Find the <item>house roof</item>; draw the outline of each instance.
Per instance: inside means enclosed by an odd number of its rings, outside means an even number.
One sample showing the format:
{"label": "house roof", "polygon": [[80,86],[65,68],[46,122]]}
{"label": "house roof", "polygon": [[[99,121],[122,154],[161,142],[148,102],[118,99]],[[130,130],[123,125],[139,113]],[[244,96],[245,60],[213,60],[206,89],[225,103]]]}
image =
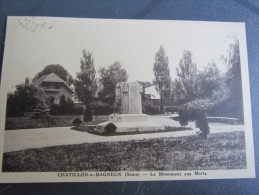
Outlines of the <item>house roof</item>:
{"label": "house roof", "polygon": [[63,83],[73,94],[73,90],[67,85],[65,81],[55,74],[54,73],[50,73],[52,74],[45,75],[41,77],[37,80],[34,83],[38,85],[44,82],[61,83]]}
{"label": "house roof", "polygon": [[44,82],[65,82],[65,81],[55,74],[54,73],[50,73],[52,74],[45,75],[41,77],[37,80],[34,82],[39,84],[41,83]]}

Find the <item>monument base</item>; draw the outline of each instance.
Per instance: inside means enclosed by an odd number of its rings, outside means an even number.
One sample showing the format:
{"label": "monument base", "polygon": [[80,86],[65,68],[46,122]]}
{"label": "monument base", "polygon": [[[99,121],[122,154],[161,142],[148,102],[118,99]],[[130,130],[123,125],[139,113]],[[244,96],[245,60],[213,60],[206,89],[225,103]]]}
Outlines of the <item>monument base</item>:
{"label": "monument base", "polygon": [[161,129],[165,129],[165,127],[164,126],[151,121],[149,116],[145,114],[113,114],[109,115],[109,121],[108,121],[98,124],[99,127],[100,125],[103,129],[108,123],[113,123],[117,128],[116,132],[125,132],[144,131],[149,131]]}
{"label": "monument base", "polygon": [[145,121],[149,121],[149,116],[145,114],[110,114],[109,117],[109,121],[112,122],[134,122]]}

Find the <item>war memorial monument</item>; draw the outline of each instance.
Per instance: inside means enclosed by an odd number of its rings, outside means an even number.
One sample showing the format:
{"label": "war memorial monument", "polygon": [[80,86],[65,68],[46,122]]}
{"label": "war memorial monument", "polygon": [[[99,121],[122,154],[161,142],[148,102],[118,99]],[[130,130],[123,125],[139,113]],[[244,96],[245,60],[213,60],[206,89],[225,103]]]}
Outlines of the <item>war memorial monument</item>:
{"label": "war memorial monument", "polygon": [[109,121],[104,122],[98,125],[104,127],[109,123],[113,123],[117,128],[117,132],[125,132],[144,131],[161,129],[165,129],[165,127],[150,120],[151,116],[142,113],[141,92],[143,92],[142,86],[137,82],[122,82],[117,84],[116,89],[116,113],[109,115]]}

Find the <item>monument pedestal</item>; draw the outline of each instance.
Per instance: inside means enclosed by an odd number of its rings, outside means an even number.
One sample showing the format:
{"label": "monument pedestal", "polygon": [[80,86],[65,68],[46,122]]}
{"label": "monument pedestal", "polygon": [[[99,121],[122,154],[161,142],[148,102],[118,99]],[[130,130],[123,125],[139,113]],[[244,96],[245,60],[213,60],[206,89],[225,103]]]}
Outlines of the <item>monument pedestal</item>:
{"label": "monument pedestal", "polygon": [[109,121],[112,122],[132,122],[147,121],[149,120],[149,116],[145,114],[112,114],[110,115],[109,116]]}
{"label": "monument pedestal", "polygon": [[150,116],[149,116],[145,114],[112,114],[110,115],[109,116],[109,121],[108,121],[98,124],[99,127],[100,125],[103,129],[108,123],[113,123],[117,128],[116,132],[125,132],[144,131],[149,131],[161,129],[165,129],[165,127],[154,122],[150,121]]}

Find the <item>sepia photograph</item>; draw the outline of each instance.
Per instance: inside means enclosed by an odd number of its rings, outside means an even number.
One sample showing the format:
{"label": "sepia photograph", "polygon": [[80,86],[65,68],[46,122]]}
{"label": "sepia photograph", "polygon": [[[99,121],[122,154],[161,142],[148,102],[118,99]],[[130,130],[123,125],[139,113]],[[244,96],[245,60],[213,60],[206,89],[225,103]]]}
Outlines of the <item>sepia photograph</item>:
{"label": "sepia photograph", "polygon": [[0,91],[0,167],[0,182],[56,182],[178,180],[237,178],[255,178],[253,135],[245,26],[244,23],[158,20],[128,20],[34,17],[23,17],[8,17],[7,22]]}

